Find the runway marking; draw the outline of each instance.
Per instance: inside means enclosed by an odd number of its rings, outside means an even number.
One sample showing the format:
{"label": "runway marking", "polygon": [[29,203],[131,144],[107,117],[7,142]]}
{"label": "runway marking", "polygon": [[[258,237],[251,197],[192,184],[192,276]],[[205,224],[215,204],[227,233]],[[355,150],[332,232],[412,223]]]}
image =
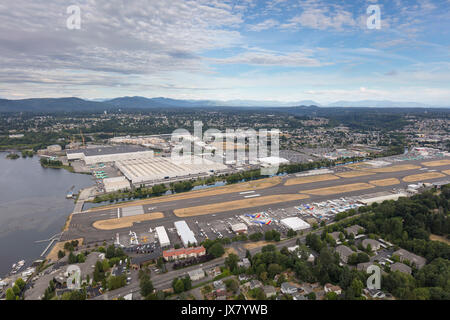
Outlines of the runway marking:
{"label": "runway marking", "polygon": [[353,183],[355,184],[350,184],[331,187],[313,189],[309,190],[303,190],[299,193],[303,193],[315,195],[321,195],[321,196],[337,194],[350,192],[375,188],[375,186],[365,183]]}
{"label": "runway marking", "polygon": [[437,172],[427,172],[429,173],[424,173],[420,174],[410,175],[403,178],[403,181],[408,182],[415,182],[425,180],[433,179],[438,178],[445,177],[445,175],[441,173]]}
{"label": "runway marking", "polygon": [[260,194],[257,194],[253,195],[249,195],[243,197],[245,198],[249,198],[258,197],[262,196]]}
{"label": "runway marking", "polygon": [[336,173],[337,176],[344,178],[349,178],[365,176],[371,175],[375,175],[375,173],[364,171],[347,171],[349,172]]}
{"label": "runway marking", "polygon": [[130,227],[132,227],[134,223],[144,221],[154,220],[163,218],[164,214],[161,212],[153,212],[151,213],[143,214],[118,218],[109,219],[96,221],[93,223],[93,227],[99,230],[112,230]]}
{"label": "runway marking", "polygon": [[369,181],[369,183],[374,185],[377,186],[389,186],[393,185],[400,184],[400,182],[398,179],[394,178],[387,178],[389,179],[373,180]]}
{"label": "runway marking", "polygon": [[450,165],[450,159],[442,159],[444,160],[439,160],[427,162],[423,162],[422,165],[427,166],[435,167],[439,166]]}
{"label": "runway marking", "polygon": [[304,177],[292,178],[286,181],[284,184],[286,186],[294,185],[311,183],[316,182],[334,180],[340,179],[340,178],[334,175],[330,174],[323,174],[325,175],[320,175],[308,176]]}
{"label": "runway marking", "polygon": [[254,191],[241,192],[238,194],[242,195],[256,192],[253,190]]}
{"label": "runway marking", "polygon": [[309,198],[309,195],[299,194],[281,194],[279,195],[273,195],[261,197],[253,199],[249,199],[237,200],[226,202],[217,203],[186,208],[180,209],[175,209],[174,214],[179,217],[188,217],[211,214],[235,210],[261,206],[297,200]]}
{"label": "runway marking", "polygon": [[412,170],[416,170],[421,168],[420,166],[408,164],[403,164],[405,165],[396,165],[388,167],[378,168],[371,169],[367,169],[367,171],[371,172],[382,173],[390,173],[402,171]]}

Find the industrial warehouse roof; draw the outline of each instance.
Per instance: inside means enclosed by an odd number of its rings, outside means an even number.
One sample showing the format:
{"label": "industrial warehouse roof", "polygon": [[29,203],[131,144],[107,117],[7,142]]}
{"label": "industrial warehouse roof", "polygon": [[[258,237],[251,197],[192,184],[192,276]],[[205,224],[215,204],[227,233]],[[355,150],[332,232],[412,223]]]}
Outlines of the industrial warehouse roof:
{"label": "industrial warehouse roof", "polygon": [[187,224],[184,220],[180,220],[182,221],[176,221],[174,224],[178,234],[183,242],[184,246],[187,246],[190,242],[190,244],[194,244],[198,242],[197,241],[195,237],[193,232],[190,229]]}
{"label": "industrial warehouse roof", "polygon": [[156,227],[156,234],[157,232],[159,242],[161,247],[165,246],[170,245],[170,241],[165,229],[163,226],[158,226],[160,227]]}
{"label": "industrial warehouse roof", "polygon": [[288,218],[287,218],[280,220],[281,223],[287,227],[296,231],[309,228],[311,226],[310,225],[301,219],[297,217],[290,217]]}
{"label": "industrial warehouse roof", "polygon": [[149,149],[138,146],[127,145],[124,145],[120,146],[109,146],[90,148],[71,150],[67,150],[67,154],[82,153],[86,156],[111,155],[110,154],[132,153],[135,152],[149,151]]}

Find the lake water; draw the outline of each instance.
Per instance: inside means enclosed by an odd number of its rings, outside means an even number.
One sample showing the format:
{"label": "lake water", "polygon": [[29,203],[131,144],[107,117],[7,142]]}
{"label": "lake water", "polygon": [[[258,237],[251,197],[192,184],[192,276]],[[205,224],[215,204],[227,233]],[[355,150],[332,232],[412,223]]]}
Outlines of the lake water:
{"label": "lake water", "polygon": [[41,167],[38,156],[25,159],[21,158],[14,160],[6,159],[6,153],[0,152],[0,278],[6,275],[11,269],[12,264],[20,260],[26,260],[26,267],[38,258],[49,242],[35,243],[35,241],[47,239],[60,232],[68,216],[74,208],[74,201],[65,199],[67,192],[75,185],[75,192],[94,183],[90,175],[74,174],[62,169],[48,169]]}

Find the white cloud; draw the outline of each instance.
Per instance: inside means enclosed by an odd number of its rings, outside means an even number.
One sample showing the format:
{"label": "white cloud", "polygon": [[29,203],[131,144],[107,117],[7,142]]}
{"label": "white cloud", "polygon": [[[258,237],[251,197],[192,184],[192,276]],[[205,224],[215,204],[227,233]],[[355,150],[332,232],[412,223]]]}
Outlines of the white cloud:
{"label": "white cloud", "polygon": [[273,19],[268,19],[264,21],[254,25],[250,25],[249,28],[249,30],[258,32],[261,31],[273,28],[274,27],[279,25],[279,22]]}

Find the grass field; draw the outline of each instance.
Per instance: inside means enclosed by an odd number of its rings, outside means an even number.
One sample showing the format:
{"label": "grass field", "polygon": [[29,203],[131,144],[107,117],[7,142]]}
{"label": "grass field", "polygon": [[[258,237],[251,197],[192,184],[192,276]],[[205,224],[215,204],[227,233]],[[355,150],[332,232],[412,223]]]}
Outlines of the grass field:
{"label": "grass field", "polygon": [[99,208],[93,208],[87,211],[93,212],[91,211],[107,210],[115,208],[126,207],[140,205],[161,203],[180,200],[197,198],[206,197],[237,192],[242,192],[246,191],[264,189],[275,186],[281,183],[282,179],[281,177],[271,177],[273,178],[262,179],[220,187],[216,187],[209,189],[186,192],[186,193],[164,196],[161,197],[134,201],[121,204],[106,206]]}
{"label": "grass field", "polygon": [[369,183],[374,185],[377,186],[389,186],[393,185],[400,184],[400,182],[398,179],[394,178],[390,178],[386,179],[376,180],[369,181]]}
{"label": "grass field", "polygon": [[312,176],[300,177],[289,179],[283,184],[286,186],[311,183],[316,182],[324,181],[335,180],[339,179],[339,177],[329,174],[324,174],[326,175],[318,175]]}
{"label": "grass field", "polygon": [[429,172],[427,173],[417,174],[404,177],[403,180],[403,181],[408,182],[414,182],[432,179],[443,177],[445,177],[445,175],[441,173],[437,172]]}
{"label": "grass field", "polygon": [[442,159],[444,160],[440,160],[425,162],[423,162],[422,165],[425,166],[435,167],[438,166],[450,165],[450,159]]}
{"label": "grass field", "polygon": [[337,173],[336,175],[343,178],[350,178],[363,176],[374,175],[375,173],[364,171],[346,171],[348,172]]}
{"label": "grass field", "polygon": [[58,242],[57,242],[49,252],[46,257],[46,259],[53,262],[58,260],[58,252],[61,251],[59,250],[64,251],[64,244],[67,242],[73,241],[74,240],[78,240],[80,247],[82,244],[84,239],[82,238],[77,238],[79,239],[65,240],[67,241]]}
{"label": "grass field", "polygon": [[375,188],[375,186],[365,183],[357,183],[353,184],[350,184],[331,187],[322,188],[307,190],[299,191],[302,193],[324,196],[356,191],[369,189],[374,188]]}
{"label": "grass field", "polygon": [[130,227],[132,227],[133,223],[141,221],[146,221],[159,219],[164,217],[164,214],[160,212],[153,212],[150,213],[138,215],[112,219],[100,220],[94,222],[93,227],[99,230],[112,230]]}
{"label": "grass field", "polygon": [[373,169],[368,169],[368,171],[379,173],[387,173],[403,171],[412,170],[416,170],[421,168],[420,166],[408,164],[404,164],[406,165],[396,165],[388,167],[379,168]]}
{"label": "grass field", "polygon": [[245,199],[241,200],[237,200],[226,202],[203,205],[174,210],[174,214],[179,217],[189,217],[210,214],[254,207],[257,206],[261,206],[285,202],[303,199],[310,197],[302,194],[282,194],[280,195],[273,195],[261,197]]}

